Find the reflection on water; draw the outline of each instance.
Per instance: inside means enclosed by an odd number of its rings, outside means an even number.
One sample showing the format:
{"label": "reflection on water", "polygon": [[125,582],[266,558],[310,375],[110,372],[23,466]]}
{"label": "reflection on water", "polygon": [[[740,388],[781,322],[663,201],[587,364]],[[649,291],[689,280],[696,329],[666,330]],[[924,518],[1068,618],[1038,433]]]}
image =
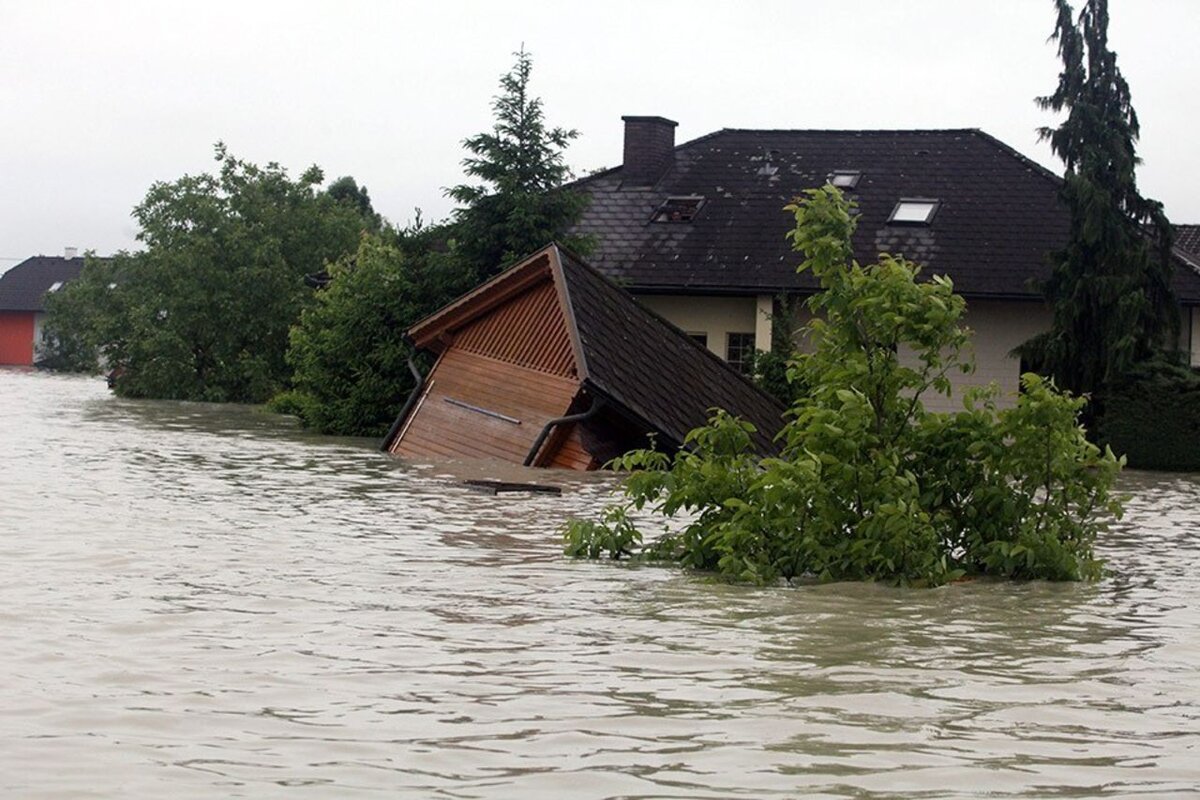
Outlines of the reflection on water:
{"label": "reflection on water", "polygon": [[[849,583],[776,590],[726,586],[672,571],[566,561],[554,531],[564,516],[596,509],[613,485],[610,477],[523,471],[497,465],[410,466],[376,453],[372,442],[306,436],[285,419],[242,407],[124,401],[110,397],[100,381],[0,370],[0,797],[429,797],[462,798],[1179,796],[1200,789],[1200,475],[1126,474],[1129,515],[1101,544],[1114,576],[1096,585],[972,582],[925,592]],[[531,478],[564,486],[563,496],[481,494],[460,485],[463,477]]]}

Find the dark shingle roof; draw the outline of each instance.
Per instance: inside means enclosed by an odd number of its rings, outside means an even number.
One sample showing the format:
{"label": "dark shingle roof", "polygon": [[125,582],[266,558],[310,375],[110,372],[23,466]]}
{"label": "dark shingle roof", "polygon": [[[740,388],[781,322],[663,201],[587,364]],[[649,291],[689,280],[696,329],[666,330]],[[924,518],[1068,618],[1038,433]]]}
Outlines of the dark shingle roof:
{"label": "dark shingle roof", "polygon": [[[574,232],[595,235],[599,246],[588,258],[597,269],[640,292],[751,293],[814,289],[811,277],[794,274],[800,259],[783,238],[794,222],[781,208],[804,189],[820,186],[834,170],[860,170],[863,176],[851,193],[861,212],[855,243],[856,258],[866,264],[886,250],[925,264],[928,273],[948,274],[966,297],[1037,297],[1030,282],[1048,277],[1047,254],[1063,243],[1068,231],[1068,213],[1058,200],[1058,177],[980,130],[834,131],[725,129],[675,147],[673,165],[654,188],[623,188],[620,167],[580,180],[575,186],[590,193],[593,200]],[[889,225],[886,220],[901,197],[935,198],[942,201],[931,226]],[[650,215],[668,196],[703,195],[706,203],[692,222],[653,223]],[[1200,302],[1200,273],[1180,269],[1175,288],[1184,302]]]}
{"label": "dark shingle roof", "polygon": [[1176,247],[1186,252],[1193,263],[1200,263],[1200,224],[1180,224],[1174,225],[1175,241]]}
{"label": "dark shingle roof", "polygon": [[706,423],[711,407],[722,407],[756,425],[756,444],[761,452],[775,451],[772,439],[782,426],[783,407],[757,388],[741,374],[670,323],[637,303],[631,296],[581,260],[560,248],[558,254],[570,309],[584,363],[581,370],[585,384],[642,419],[680,445],[689,431]]}
{"label": "dark shingle roof", "polygon": [[13,267],[0,276],[0,311],[43,311],[43,298],[48,289],[59,281],[65,283],[78,277],[86,259],[80,257],[66,259],[60,256],[34,256]]}

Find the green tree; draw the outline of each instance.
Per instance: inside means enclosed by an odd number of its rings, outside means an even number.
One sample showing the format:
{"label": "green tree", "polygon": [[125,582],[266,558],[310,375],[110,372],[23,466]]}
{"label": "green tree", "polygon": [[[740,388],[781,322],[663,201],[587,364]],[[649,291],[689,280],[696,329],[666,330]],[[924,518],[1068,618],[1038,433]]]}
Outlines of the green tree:
{"label": "green tree", "polygon": [[546,127],[541,100],[528,94],[533,60],[523,49],[516,53],[516,64],[500,81],[502,92],[493,100],[495,123],[492,130],[466,139],[463,144],[472,155],[462,161],[467,175],[482,182],[474,185],[464,184],[448,189],[447,195],[465,206],[455,211],[456,246],[465,263],[482,278],[495,273],[555,239],[586,255],[590,241],[566,233],[579,219],[588,201],[587,195],[562,186],[573,176],[564,159],[563,150],[579,133],[572,129]]}
{"label": "green tree", "polygon": [[342,176],[331,183],[326,191],[334,199],[355,208],[361,216],[369,225],[372,230],[379,230],[383,222],[381,215],[375,211],[366,186],[360,186],[352,176]]}
{"label": "green tree", "polygon": [[302,278],[356,248],[359,234],[369,224],[355,208],[319,190],[322,172],[314,166],[295,181],[276,163],[261,167],[235,159],[218,143],[219,172],[154,184],[134,211],[145,251],[119,254],[103,266],[89,261],[78,280],[67,285],[47,311],[50,339],[78,350],[92,347],[113,371],[115,391],[124,396],[220,401],[262,402],[284,386],[290,373],[285,359],[288,331],[312,296]]}
{"label": "green tree", "polygon": [[630,520],[648,507],[665,517],[683,516],[682,529],[651,544],[641,555],[760,584],[807,577],[828,580],[885,580],[914,585],[935,585],[966,575],[1076,579],[1098,576],[1093,539],[1120,507],[1109,491],[1121,462],[1087,441],[1076,419],[1084,401],[1057,392],[1049,382],[1027,373],[1015,408],[997,408],[994,389],[968,391],[961,413],[927,413],[921,399],[929,393],[950,394],[949,374],[972,366],[961,354],[969,334],[959,325],[965,305],[944,276],[918,282],[919,268],[897,256],[863,267],[852,261],[853,206],[829,185],[790,207],[798,224],[790,237],[822,288],[807,303],[815,318],[805,329],[812,350],[794,357],[791,376],[809,389],[793,403],[780,438],[781,456],[763,459],[752,454],[750,425],[719,411],[673,456],[639,450],[615,461],[617,468],[634,470],[625,483],[627,502],[607,510],[600,521],[573,521],[564,532],[569,555],[619,557],[634,551],[642,536]]}
{"label": "green tree", "polygon": [[418,215],[417,224],[404,231],[364,236],[356,253],[344,257],[330,267],[330,286],[318,293],[315,304],[302,313],[299,323],[292,329],[288,361],[294,367],[293,389],[271,402],[275,409],[297,414],[306,426],[330,434],[373,436],[384,434],[414,382],[406,362],[414,353],[403,337],[411,324],[470,287],[471,277],[439,244],[446,231],[422,226]]}
{"label": "green tree", "polygon": [[1139,194],[1135,180],[1139,126],[1129,89],[1107,44],[1108,0],[1086,0],[1077,18],[1068,0],[1055,0],[1057,19],[1054,35],[1063,64],[1055,93],[1038,99],[1041,107],[1067,115],[1057,127],[1040,130],[1067,167],[1060,195],[1070,213],[1069,237],[1064,247],[1052,254],[1052,274],[1042,289],[1053,311],[1053,328],[1017,349],[1039,373],[1053,376],[1058,385],[1077,393],[1096,393],[1101,402],[1106,388],[1121,380],[1135,365],[1176,344],[1179,327],[1178,309],[1171,292],[1171,230],[1160,204]]}

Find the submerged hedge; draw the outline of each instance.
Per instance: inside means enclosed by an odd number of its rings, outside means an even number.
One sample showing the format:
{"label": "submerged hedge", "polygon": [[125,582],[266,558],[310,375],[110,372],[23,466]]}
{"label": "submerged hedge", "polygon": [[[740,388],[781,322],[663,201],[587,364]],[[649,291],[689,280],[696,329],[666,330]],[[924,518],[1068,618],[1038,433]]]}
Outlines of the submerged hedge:
{"label": "submerged hedge", "polygon": [[1109,392],[1104,399],[1104,410],[1096,428],[1100,444],[1108,444],[1115,452],[1125,454],[1129,468],[1175,471],[1200,471],[1200,373],[1182,366],[1160,362],[1155,362],[1140,369],[1121,386]]}

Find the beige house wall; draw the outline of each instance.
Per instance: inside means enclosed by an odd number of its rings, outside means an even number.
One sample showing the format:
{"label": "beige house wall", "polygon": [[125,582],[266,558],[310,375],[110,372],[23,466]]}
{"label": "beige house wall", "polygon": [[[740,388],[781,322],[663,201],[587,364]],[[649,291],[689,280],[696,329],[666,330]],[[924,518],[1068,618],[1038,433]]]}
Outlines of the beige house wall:
{"label": "beige house wall", "polygon": [[708,350],[725,359],[728,333],[751,333],[755,335],[756,349],[770,350],[771,330],[771,297],[767,295],[756,297],[725,297],[658,295],[636,295],[636,299],[644,306],[664,317],[689,334],[705,334]]}
{"label": "beige house wall", "polygon": [[[1052,320],[1049,309],[1040,301],[977,300],[968,301],[964,324],[973,331],[971,345],[976,363],[975,373],[965,375],[956,371],[950,375],[954,389],[950,398],[934,395],[926,396],[926,407],[931,410],[954,411],[961,409],[962,392],[968,387],[994,383],[1000,388],[999,406],[1013,406],[1019,387],[1020,361],[1009,355],[1013,349],[1036,334],[1049,329]],[[725,359],[728,333],[754,333],[757,349],[770,350],[773,320],[771,296],[743,297],[720,297],[661,295],[638,295],[637,300],[688,333],[706,334],[708,349]],[[1200,306],[1184,309],[1181,339],[1190,354],[1190,365],[1200,367]],[[811,317],[806,308],[798,304],[788,325],[801,348],[800,331]]]}
{"label": "beige house wall", "polygon": [[1049,309],[1040,301],[969,300],[963,322],[972,332],[970,346],[974,353],[976,368],[974,372],[966,375],[956,371],[950,375],[953,391],[949,398],[934,394],[924,397],[926,409],[938,411],[956,411],[962,409],[962,396],[965,388],[995,384],[1000,388],[999,407],[1009,407],[1015,404],[1019,388],[1020,360],[1010,355],[1011,351],[1026,340],[1050,328],[1052,319]]}
{"label": "beige house wall", "polygon": [[[953,391],[950,398],[930,392],[923,397],[927,410],[956,411],[962,408],[962,394],[970,386],[985,386],[993,382],[1001,389],[997,404],[1004,408],[1014,404],[1019,387],[1020,361],[1009,355],[1014,348],[1034,335],[1050,328],[1051,314],[1043,303],[1036,301],[969,300],[962,323],[972,331],[970,350],[975,356],[976,370],[968,375],[955,370],[949,374]],[[806,308],[799,307],[791,324],[795,339],[801,348],[805,347],[799,331],[812,317]],[[916,357],[901,355],[910,366],[917,366]]]}

